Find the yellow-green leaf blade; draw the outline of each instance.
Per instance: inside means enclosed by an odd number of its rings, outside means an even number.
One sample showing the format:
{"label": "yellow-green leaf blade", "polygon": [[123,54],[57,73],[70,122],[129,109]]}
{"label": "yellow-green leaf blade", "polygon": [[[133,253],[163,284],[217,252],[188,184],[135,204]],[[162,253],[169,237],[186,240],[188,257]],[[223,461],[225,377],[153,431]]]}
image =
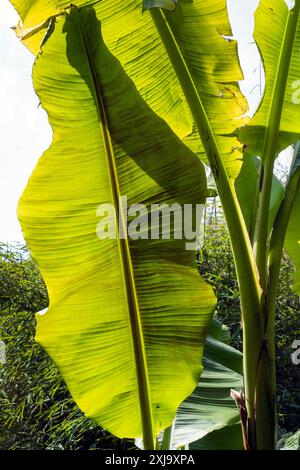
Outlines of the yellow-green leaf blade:
{"label": "yellow-green leaf blade", "polygon": [[293,261],[295,265],[296,271],[293,288],[296,293],[300,296],[300,226],[299,222],[300,206],[300,190],[298,192],[293,209],[290,220],[285,241],[285,247],[289,255]]}
{"label": "yellow-green leaf blade", "polygon": [[[49,291],[50,307],[46,314],[38,318],[37,338],[56,362],[73,396],[85,413],[118,436],[139,437],[142,433],[138,393],[139,381],[136,372],[136,359],[128,300],[128,285],[124,276],[124,254],[118,240],[98,240],[96,234],[98,219],[96,212],[99,204],[114,202],[102,122],[95,92],[95,80],[83,46],[82,35],[89,49],[108,120],[108,130],[121,194],[128,196],[128,204],[142,203],[149,207],[151,203],[199,203],[204,201],[206,190],[204,171],[199,160],[145,103],[119,63],[106,47],[100,35],[100,26],[96,19],[84,27],[84,10],[81,11],[83,32],[79,30],[72,13],[56,19],[54,30],[43,46],[43,53],[38,56],[33,73],[35,88],[47,113],[54,132],[53,144],[40,160],[22,197],[19,213],[25,237],[40,267]],[[186,251],[184,240],[129,240],[129,246],[142,330],[155,433],[169,425],[179,404],[195,388],[201,369],[201,357],[207,328],[215,302],[211,288],[200,279],[195,266],[193,252]]]}
{"label": "yellow-green leaf blade", "polygon": [[[181,70],[185,69],[186,81],[190,80],[189,89],[194,88],[198,97],[188,100],[191,108],[195,100],[193,115],[197,114],[196,107],[202,108],[205,112],[207,124],[202,123],[202,127],[209,126],[209,136],[207,131],[201,131],[201,123],[197,122],[198,129],[207,153],[207,142],[214,137],[228,177],[234,179],[238,174],[241,166],[242,156],[242,146],[233,133],[247,122],[245,115],[248,109],[248,105],[240,90],[237,82],[243,78],[239,62],[236,42],[224,39],[223,35],[232,35],[225,0],[203,2],[199,0],[191,2],[179,1],[174,12],[159,12],[158,8],[152,9],[154,20],[166,45],[169,55],[173,54],[173,65],[176,70],[176,63],[181,62]],[[199,137],[193,133],[184,140],[194,151],[199,151]],[[178,48],[177,59],[172,52]],[[212,168],[216,179],[219,173]],[[209,159],[212,167],[212,159],[210,155]]]}
{"label": "yellow-green leaf blade", "polygon": [[[232,389],[238,392],[242,389],[243,385],[242,371],[243,367],[242,360],[242,354],[227,344],[225,344],[217,337],[223,333],[221,324],[217,322],[214,318],[206,342],[203,359],[204,367],[199,383],[193,392],[181,405],[177,411],[172,436],[172,448],[177,448],[183,445],[188,445],[209,436],[213,432],[220,429],[225,428],[230,436],[232,429],[232,425],[240,422],[240,415],[235,403],[230,394]],[[211,450],[217,450],[221,447],[217,440]],[[232,449],[235,449],[235,443],[232,443]],[[238,442],[241,442],[241,427],[240,430],[240,438]],[[242,445],[238,447],[241,449]]]}
{"label": "yellow-green leaf blade", "polygon": [[297,0],[294,10],[289,10],[284,0],[261,0],[255,15],[255,26],[254,37],[261,53],[265,71],[266,81],[264,96],[257,112],[248,125],[240,133],[241,138],[246,145],[246,151],[252,155],[262,155],[263,148],[267,130],[270,124],[270,114],[272,109],[281,114],[281,109],[276,99],[275,88],[280,75],[280,61],[283,65],[287,55],[291,54],[289,68],[285,70],[283,75],[288,81],[282,85],[284,96],[280,125],[278,131],[276,148],[278,153],[299,139],[300,131],[299,83],[300,63],[299,55],[300,47],[300,17],[297,16],[297,22],[296,29],[291,46],[291,51],[286,51],[284,40],[288,33],[287,28],[292,15],[299,15],[299,0]]}

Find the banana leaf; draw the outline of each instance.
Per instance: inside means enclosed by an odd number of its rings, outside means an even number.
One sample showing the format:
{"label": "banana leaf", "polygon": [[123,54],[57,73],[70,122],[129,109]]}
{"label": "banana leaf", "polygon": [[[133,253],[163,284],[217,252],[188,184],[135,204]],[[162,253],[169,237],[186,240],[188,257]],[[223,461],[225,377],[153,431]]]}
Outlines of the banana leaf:
{"label": "banana leaf", "polygon": [[[195,212],[195,205],[206,200],[206,179],[203,165],[170,128],[146,103],[132,80],[104,42],[101,32],[102,28],[93,8],[73,8],[51,21],[33,70],[34,87],[49,118],[53,131],[53,142],[39,161],[22,196],[18,211],[25,238],[40,268],[49,292],[50,305],[46,314],[37,317],[37,340],[54,360],[80,408],[103,427],[119,437],[144,437],[151,447],[151,437],[170,424],[179,405],[195,388],[202,368],[201,358],[208,327],[216,301],[212,289],[200,278],[196,269],[194,252],[186,249],[185,240],[176,238],[172,223],[170,239],[149,239],[149,226],[141,228],[146,219],[142,210],[155,213],[154,204],[192,204]],[[140,215],[140,225],[133,218],[129,224],[137,236],[125,239],[119,236],[126,231],[125,210],[119,198],[125,195],[133,216]],[[116,237],[96,237],[100,223],[116,230]],[[105,223],[99,206],[109,211]],[[109,212],[112,206],[117,210],[116,216]],[[115,216],[120,220],[120,229],[115,222]]]}
{"label": "banana leaf", "polygon": [[[260,51],[266,76],[266,84],[263,99],[257,112],[246,127],[241,129],[240,136],[245,145],[245,151],[251,155],[258,156],[262,154],[265,142],[271,135],[275,142],[275,148],[277,153],[296,142],[300,136],[300,115],[299,96],[300,84],[299,80],[300,64],[300,19],[299,15],[300,5],[299,0],[295,0],[295,6],[290,10],[284,0],[261,0],[255,14],[255,23],[254,38]],[[271,158],[277,157],[275,152]],[[279,128],[277,132],[278,121],[279,119]]]}

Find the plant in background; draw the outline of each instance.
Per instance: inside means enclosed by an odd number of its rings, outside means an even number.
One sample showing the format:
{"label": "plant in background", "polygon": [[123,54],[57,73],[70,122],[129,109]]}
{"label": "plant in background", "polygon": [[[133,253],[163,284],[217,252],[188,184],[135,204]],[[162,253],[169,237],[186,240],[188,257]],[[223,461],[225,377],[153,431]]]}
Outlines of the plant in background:
{"label": "plant in background", "polygon": [[[231,35],[225,0],[194,1],[154,0],[142,2],[145,12],[141,15],[141,1],[81,0],[72,3],[12,0],[23,20],[16,29],[26,46],[37,55],[33,76],[35,89],[48,115],[54,134],[52,145],[39,162],[21,199],[19,214],[24,233],[33,255],[38,262],[49,291],[50,307],[45,315],[38,318],[37,339],[54,359],[79,406],[90,416],[119,436],[143,437],[145,448],[154,448],[156,435],[171,424],[179,404],[196,386],[201,369],[200,360],[215,301],[211,288],[196,276],[192,255],[184,250],[183,240],[96,240],[96,207],[101,203],[114,203],[121,221],[123,208],[117,202],[124,193],[133,204],[169,203],[202,203],[206,194],[206,179],[201,159],[210,165],[226,219],[238,280],[242,314],[245,388],[238,401],[243,409],[243,433],[245,449],[274,449],[276,444],[275,347],[275,306],[283,244],[299,268],[299,187],[300,169],[297,158],[291,167],[286,187],[280,187],[274,176],[274,164],[280,151],[299,140],[300,109],[295,99],[295,82],[299,77],[300,0],[289,8],[283,0],[261,0],[255,15],[255,39],[261,53],[266,75],[266,86],[262,102],[256,114],[248,123],[247,104],[236,82],[242,78],[235,42],[224,38]],[[294,290],[299,295],[299,269],[295,275]],[[168,431],[163,442],[169,444]]]}

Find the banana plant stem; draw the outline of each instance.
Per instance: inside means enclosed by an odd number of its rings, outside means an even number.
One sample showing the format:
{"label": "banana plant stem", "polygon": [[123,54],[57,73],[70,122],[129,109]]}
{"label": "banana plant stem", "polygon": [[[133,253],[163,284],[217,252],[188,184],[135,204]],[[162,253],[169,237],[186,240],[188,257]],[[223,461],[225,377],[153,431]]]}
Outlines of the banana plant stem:
{"label": "banana plant stem", "polygon": [[[285,227],[282,219],[289,217],[288,212],[282,212],[275,226],[270,248],[269,243],[269,214],[274,164],[277,154],[279,132],[288,77],[287,71],[290,67],[300,10],[300,1],[297,0],[293,9],[289,11],[277,68],[271,99],[271,103],[267,129],[265,136],[259,174],[256,199],[257,205],[254,209],[254,219],[253,247],[260,278],[260,284],[263,290],[263,300],[262,311],[264,330],[264,338],[260,348],[259,360],[256,367],[255,404],[255,432],[256,440],[255,445],[256,449],[273,450],[276,445],[276,382],[275,359],[275,304],[278,285],[279,271],[284,238],[287,226],[287,218]],[[289,198],[287,193],[282,207],[286,208]]]}
{"label": "banana plant stem", "polygon": [[258,274],[248,233],[242,213],[233,187],[228,177],[214,133],[193,80],[175,37],[163,11],[155,7],[151,12],[151,16],[164,44],[193,116],[213,173],[222,203],[229,233],[238,277],[241,296],[241,307],[243,315],[244,341],[244,366],[246,403],[249,425],[252,430],[251,435],[255,434],[254,426],[255,420],[255,402],[256,370],[259,360],[260,348],[264,338],[261,310],[261,297],[262,293],[258,278]]}
{"label": "banana plant stem", "polygon": [[277,70],[274,81],[274,86],[271,98],[271,103],[267,129],[265,135],[261,160],[257,191],[257,197],[258,205],[254,209],[255,213],[253,241],[253,246],[260,278],[260,282],[264,291],[266,291],[268,283],[267,263],[268,253],[268,222],[270,203],[272,185],[274,162],[277,156],[278,138],[288,77],[287,70],[289,70],[295,40],[300,8],[300,1],[296,0],[294,8],[289,11],[286,26],[279,57]]}

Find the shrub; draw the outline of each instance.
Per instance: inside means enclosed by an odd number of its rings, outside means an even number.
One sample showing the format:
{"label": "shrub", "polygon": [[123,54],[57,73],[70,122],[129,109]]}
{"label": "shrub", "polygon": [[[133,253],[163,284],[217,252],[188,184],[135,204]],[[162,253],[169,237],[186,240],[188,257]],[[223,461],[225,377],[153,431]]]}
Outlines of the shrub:
{"label": "shrub", "polygon": [[115,438],[84,416],[72,399],[58,371],[52,361],[34,340],[35,324],[35,312],[47,307],[47,294],[46,289],[35,263],[29,256],[25,247],[1,245],[0,258],[0,300],[0,338],[6,345],[6,364],[0,366],[0,421],[2,425],[0,429],[0,449],[66,449],[70,450],[87,449],[123,449],[132,447],[132,443]]}

